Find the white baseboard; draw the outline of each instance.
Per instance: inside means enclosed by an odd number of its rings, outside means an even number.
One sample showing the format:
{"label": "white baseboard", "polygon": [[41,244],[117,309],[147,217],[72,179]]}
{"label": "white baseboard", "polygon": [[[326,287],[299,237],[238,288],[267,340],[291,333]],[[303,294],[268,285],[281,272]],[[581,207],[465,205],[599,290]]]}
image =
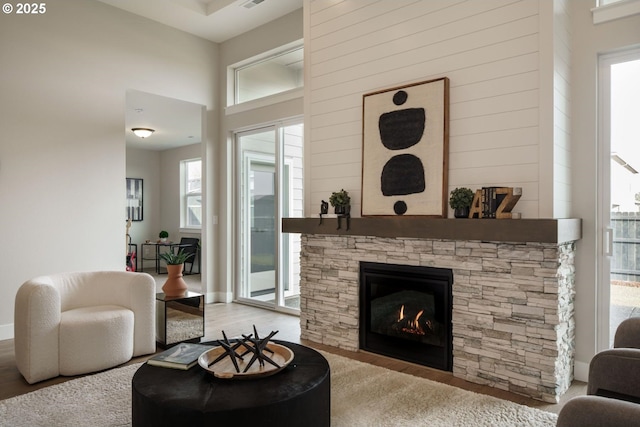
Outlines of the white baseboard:
{"label": "white baseboard", "polygon": [[584,362],[575,361],[574,366],[574,379],[585,382],[588,382],[589,364]]}
{"label": "white baseboard", "polygon": [[13,339],[14,337],[14,324],[6,324],[4,325],[0,325],[0,340],[4,340]]}
{"label": "white baseboard", "polygon": [[233,292],[208,292],[205,296],[206,303],[229,303],[233,301]]}

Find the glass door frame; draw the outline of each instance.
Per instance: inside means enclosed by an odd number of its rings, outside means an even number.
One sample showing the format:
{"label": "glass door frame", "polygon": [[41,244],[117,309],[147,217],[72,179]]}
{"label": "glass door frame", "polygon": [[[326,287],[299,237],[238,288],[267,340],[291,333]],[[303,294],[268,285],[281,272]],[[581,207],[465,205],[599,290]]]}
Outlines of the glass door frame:
{"label": "glass door frame", "polygon": [[613,255],[613,245],[614,233],[611,223],[611,80],[611,65],[640,59],[640,49],[634,48],[600,55],[598,62],[598,124],[597,145],[598,149],[597,174],[597,206],[596,217],[597,221],[596,246],[597,253],[596,314],[596,346],[598,352],[610,348],[611,282],[611,259]]}
{"label": "glass door frame", "polygon": [[[237,298],[254,303],[271,307],[272,304],[266,302],[262,303],[249,297],[243,297],[251,292],[251,285],[250,281],[244,280],[247,275],[251,276],[251,234],[246,229],[244,235],[242,228],[246,221],[250,221],[252,217],[249,194],[245,194],[245,197],[239,197],[239,201],[241,205],[238,216],[240,219],[238,226],[238,246],[241,253],[239,260],[240,267],[238,271],[238,276],[240,280],[238,282]],[[271,155],[269,154],[251,151],[243,151],[239,147],[242,165],[240,170],[247,174],[253,170],[252,165],[262,166],[266,169],[273,168],[274,180],[274,201],[278,199],[276,154]],[[278,211],[277,206],[274,206],[274,227],[274,263],[274,287],[275,299],[274,304],[278,306],[278,294],[277,290],[278,276],[278,257],[279,247],[277,225],[277,219]],[[240,185],[245,184],[246,175],[240,178]]]}
{"label": "glass door frame", "polygon": [[[234,263],[235,269],[234,301],[290,314],[299,315],[301,310],[285,306],[284,295],[284,278],[282,246],[282,219],[283,206],[282,193],[285,183],[283,183],[283,168],[287,166],[283,154],[283,130],[289,126],[303,124],[303,117],[286,120],[278,121],[269,124],[236,131],[233,136],[234,148],[234,209],[234,215],[237,219],[234,233],[236,244],[235,258]],[[246,253],[247,247],[244,241],[247,237],[243,236],[243,205],[244,201],[239,191],[242,181],[243,164],[246,160],[239,140],[243,137],[270,131],[274,131],[275,137],[275,201],[274,205],[276,218],[275,225],[275,232],[276,236],[274,248],[276,269],[275,274],[275,299],[273,303],[260,301],[247,297],[243,297],[242,290],[246,288],[247,284],[243,282],[243,269],[250,254]],[[264,153],[255,152],[255,159],[266,158]],[[291,197],[290,190],[287,197]]]}

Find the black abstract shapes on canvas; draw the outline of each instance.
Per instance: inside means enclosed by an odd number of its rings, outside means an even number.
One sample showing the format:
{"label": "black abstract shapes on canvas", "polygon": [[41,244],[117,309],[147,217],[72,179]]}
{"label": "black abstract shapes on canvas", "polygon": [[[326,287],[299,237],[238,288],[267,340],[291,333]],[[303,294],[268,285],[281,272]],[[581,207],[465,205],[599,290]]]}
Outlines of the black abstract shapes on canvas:
{"label": "black abstract shapes on canvas", "polygon": [[419,193],[425,191],[425,183],[424,168],[421,160],[416,156],[409,154],[401,154],[393,157],[384,165],[381,176],[381,188],[383,195],[387,196],[404,195]]}
{"label": "black abstract shapes on canvas", "polygon": [[408,98],[408,95],[406,91],[401,90],[401,91],[396,92],[393,97],[393,101],[395,105],[401,105],[405,103]]}
{"label": "black abstract shapes on canvas", "polygon": [[394,212],[398,215],[402,215],[406,212],[408,208],[406,203],[404,201],[400,200],[394,204]]}
{"label": "black abstract shapes on canvas", "polygon": [[379,117],[379,130],[382,143],[388,150],[397,150],[406,149],[418,143],[421,139],[424,133],[426,116],[424,108],[411,108],[384,113]]}
{"label": "black abstract shapes on canvas", "polygon": [[[381,141],[385,148],[394,151],[408,149],[421,141],[425,130],[426,122],[426,113],[424,108],[407,108],[381,114],[378,121],[379,130]],[[394,196],[420,193],[425,191],[425,172],[421,159],[411,154],[401,154],[393,157],[385,164],[381,173],[381,190],[384,196]],[[393,103],[397,106],[405,104],[408,99],[408,93],[402,89],[393,94]],[[408,209],[406,202],[402,200],[394,202],[393,210],[398,215],[404,215]]]}

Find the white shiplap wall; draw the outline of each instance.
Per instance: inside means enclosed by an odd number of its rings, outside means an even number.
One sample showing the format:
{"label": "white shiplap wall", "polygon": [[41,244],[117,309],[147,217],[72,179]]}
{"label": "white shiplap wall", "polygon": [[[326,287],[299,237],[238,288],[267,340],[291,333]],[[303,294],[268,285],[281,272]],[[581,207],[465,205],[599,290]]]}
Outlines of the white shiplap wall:
{"label": "white shiplap wall", "polygon": [[[518,186],[523,188],[523,196],[514,210],[522,213],[524,217],[540,217],[540,204],[552,205],[552,199],[539,200],[541,167],[540,104],[549,98],[549,109],[554,98],[541,96],[540,53],[540,0],[442,0],[432,1],[410,0],[306,0],[305,7],[306,80],[305,84],[306,150],[306,211],[310,216],[317,212],[322,199],[327,200],[331,192],[344,188],[352,195],[352,212],[356,217],[360,214],[362,137],[362,95],[373,91],[446,76],[450,79],[450,123],[449,190],[463,185],[474,189],[489,185]],[[555,115],[564,119],[552,130],[563,143],[544,147],[550,157],[561,163],[567,158],[568,122],[566,103],[558,103]],[[562,97],[568,98],[567,67],[558,67],[555,92]],[[564,181],[565,173],[552,179],[559,188]],[[542,193],[553,198],[553,188]],[[568,46],[559,59],[568,57]]]}

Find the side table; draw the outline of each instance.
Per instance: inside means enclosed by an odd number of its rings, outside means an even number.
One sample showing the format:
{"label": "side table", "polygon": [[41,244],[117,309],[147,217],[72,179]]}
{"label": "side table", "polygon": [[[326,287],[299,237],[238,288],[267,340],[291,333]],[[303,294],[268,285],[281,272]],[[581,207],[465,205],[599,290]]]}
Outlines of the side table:
{"label": "side table", "polygon": [[168,297],[163,293],[156,293],[156,340],[161,347],[165,348],[181,342],[199,342],[204,335],[204,295],[194,292],[188,291],[184,296],[178,297]]}
{"label": "side table", "polygon": [[[140,271],[144,272],[144,261],[153,260],[155,264],[155,268],[156,274],[166,274],[166,269],[163,271],[161,271],[161,266],[162,264],[160,256],[160,252],[161,248],[168,248],[169,251],[173,252],[175,248],[179,248],[178,249],[191,246],[178,243],[168,242],[163,243],[161,242],[151,242],[147,243],[141,243],[141,256],[139,257],[141,262]],[[152,247],[151,251],[154,253],[152,258],[146,253],[148,247]]]}

